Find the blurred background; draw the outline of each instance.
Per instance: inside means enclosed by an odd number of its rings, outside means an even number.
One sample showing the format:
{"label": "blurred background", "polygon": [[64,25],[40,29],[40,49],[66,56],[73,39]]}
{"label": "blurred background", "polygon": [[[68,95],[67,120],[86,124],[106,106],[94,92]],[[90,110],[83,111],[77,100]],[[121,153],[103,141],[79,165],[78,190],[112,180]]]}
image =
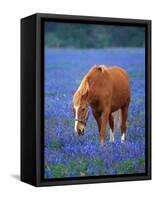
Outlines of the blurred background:
{"label": "blurred background", "polygon": [[47,22],[45,24],[45,43],[46,47],[61,48],[95,48],[116,47],[144,47],[145,43],[145,32],[144,27],[123,26],[103,25],[87,24],[69,23]]}

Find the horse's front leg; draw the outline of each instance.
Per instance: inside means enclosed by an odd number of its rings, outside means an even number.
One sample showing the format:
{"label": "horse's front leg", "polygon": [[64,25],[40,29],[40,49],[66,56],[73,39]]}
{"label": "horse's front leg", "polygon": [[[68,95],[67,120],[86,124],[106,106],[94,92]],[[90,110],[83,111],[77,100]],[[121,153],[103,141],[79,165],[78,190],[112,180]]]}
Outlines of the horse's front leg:
{"label": "horse's front leg", "polygon": [[92,112],[95,119],[97,123],[99,132],[100,134],[101,126],[101,117],[100,112],[99,114],[96,110],[92,109]]}
{"label": "horse's front leg", "polygon": [[106,129],[109,117],[110,112],[108,111],[110,110],[107,110],[103,112],[101,116],[101,128],[100,132],[101,140],[101,144],[102,146],[105,142],[106,136]]}

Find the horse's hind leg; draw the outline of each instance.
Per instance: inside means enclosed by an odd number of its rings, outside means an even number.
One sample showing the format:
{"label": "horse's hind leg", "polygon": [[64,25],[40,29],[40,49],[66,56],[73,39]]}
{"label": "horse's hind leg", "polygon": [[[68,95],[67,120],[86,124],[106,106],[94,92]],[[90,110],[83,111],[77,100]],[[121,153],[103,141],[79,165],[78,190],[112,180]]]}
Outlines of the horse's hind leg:
{"label": "horse's hind leg", "polygon": [[121,130],[121,142],[124,142],[125,138],[126,130],[126,123],[128,115],[128,108],[129,104],[127,104],[121,108],[121,128],[120,126]]}
{"label": "horse's hind leg", "polygon": [[110,142],[114,142],[114,119],[112,115],[112,113],[110,113],[109,118],[110,134]]}

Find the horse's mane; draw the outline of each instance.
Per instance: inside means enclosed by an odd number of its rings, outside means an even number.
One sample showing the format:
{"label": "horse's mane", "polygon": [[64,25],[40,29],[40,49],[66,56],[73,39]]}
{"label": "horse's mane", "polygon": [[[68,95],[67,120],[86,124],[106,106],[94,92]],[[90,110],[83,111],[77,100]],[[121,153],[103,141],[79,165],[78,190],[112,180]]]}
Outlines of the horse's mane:
{"label": "horse's mane", "polygon": [[77,90],[74,94],[73,99],[73,103],[75,106],[80,104],[81,98],[82,96],[86,94],[88,90],[89,84],[88,85],[87,75],[85,75],[81,82],[81,83]]}
{"label": "horse's mane", "polygon": [[95,69],[96,71],[96,69],[101,71],[102,72],[103,72],[108,68],[104,65],[99,65],[98,68],[95,64],[84,77],[82,80],[80,85],[77,90],[74,94],[73,99],[73,103],[75,106],[80,104],[81,98],[82,96],[86,94],[89,89],[88,76],[88,75],[94,71]]}

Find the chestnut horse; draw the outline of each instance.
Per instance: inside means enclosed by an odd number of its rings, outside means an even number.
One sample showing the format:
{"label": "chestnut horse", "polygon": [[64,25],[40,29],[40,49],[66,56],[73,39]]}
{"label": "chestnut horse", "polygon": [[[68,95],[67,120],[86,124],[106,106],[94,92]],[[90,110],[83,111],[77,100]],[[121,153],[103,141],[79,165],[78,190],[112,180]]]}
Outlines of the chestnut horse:
{"label": "chestnut horse", "polygon": [[128,115],[128,109],[130,101],[130,85],[129,78],[127,72],[123,69],[119,67],[115,66],[111,67],[106,67],[105,65],[101,65],[97,66],[95,64],[84,77],[79,87],[73,96],[73,109],[75,117],[75,128],[74,126],[75,132],[79,135],[83,135],[88,117],[89,113],[88,108],[91,107],[93,115],[97,123],[100,136],[101,140],[101,144],[105,144],[106,132],[106,128],[109,123],[110,129],[110,142],[114,142],[114,129],[116,121],[120,123],[121,135],[121,141],[123,142],[125,139],[126,127],[126,123]]}

